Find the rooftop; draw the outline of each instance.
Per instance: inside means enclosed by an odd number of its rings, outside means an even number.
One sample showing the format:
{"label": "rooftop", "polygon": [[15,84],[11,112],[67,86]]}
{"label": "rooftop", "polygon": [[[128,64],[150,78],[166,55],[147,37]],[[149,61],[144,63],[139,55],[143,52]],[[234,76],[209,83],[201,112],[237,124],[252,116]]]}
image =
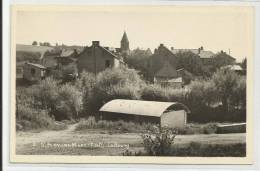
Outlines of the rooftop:
{"label": "rooftop", "polygon": [[47,68],[42,65],[28,62],[24,63],[28,65],[30,65],[41,69],[45,69]]}
{"label": "rooftop", "polygon": [[183,104],[176,102],[165,102],[151,101],[131,100],[119,99],[114,100],[110,101],[102,106],[99,111],[104,112],[110,112],[124,114],[138,115],[149,116],[159,117],[165,112],[169,109],[176,110],[184,110],[189,113],[190,112],[188,108]]}

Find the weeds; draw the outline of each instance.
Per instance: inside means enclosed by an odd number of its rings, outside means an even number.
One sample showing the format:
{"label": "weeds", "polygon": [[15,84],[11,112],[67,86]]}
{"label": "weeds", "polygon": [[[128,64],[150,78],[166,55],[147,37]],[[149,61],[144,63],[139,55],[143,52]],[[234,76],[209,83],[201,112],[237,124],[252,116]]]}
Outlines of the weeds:
{"label": "weeds", "polygon": [[130,122],[126,122],[121,120],[117,121],[98,120],[98,121],[93,117],[92,116],[87,119],[84,119],[80,120],[75,130],[77,131],[81,131],[89,129],[104,129],[109,131],[118,132],[143,132],[152,128],[152,124],[148,123],[138,124],[139,123]]}

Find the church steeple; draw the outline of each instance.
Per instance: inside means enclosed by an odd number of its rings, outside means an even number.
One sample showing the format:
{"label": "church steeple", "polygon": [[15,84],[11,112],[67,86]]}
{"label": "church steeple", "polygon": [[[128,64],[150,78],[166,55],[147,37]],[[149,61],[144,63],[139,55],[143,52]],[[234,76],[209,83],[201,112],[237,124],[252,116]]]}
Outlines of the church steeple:
{"label": "church steeple", "polygon": [[130,50],[129,47],[129,41],[126,33],[125,30],[122,38],[121,41],[121,51],[124,52],[128,52]]}

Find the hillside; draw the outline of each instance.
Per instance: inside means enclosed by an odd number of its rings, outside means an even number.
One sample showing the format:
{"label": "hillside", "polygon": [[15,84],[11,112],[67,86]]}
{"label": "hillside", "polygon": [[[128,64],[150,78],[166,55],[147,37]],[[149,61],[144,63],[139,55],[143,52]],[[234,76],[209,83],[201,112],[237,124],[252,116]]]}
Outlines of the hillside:
{"label": "hillside", "polygon": [[17,51],[30,52],[38,52],[42,53],[46,51],[46,50],[50,50],[54,49],[53,47],[41,46],[27,45],[21,44],[17,44],[16,47],[16,53]]}

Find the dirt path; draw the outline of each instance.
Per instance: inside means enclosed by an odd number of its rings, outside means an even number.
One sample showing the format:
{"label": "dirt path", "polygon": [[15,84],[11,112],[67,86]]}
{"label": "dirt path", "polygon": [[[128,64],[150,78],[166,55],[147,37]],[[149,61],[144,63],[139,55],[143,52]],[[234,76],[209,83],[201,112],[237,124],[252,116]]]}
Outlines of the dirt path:
{"label": "dirt path", "polygon": [[[49,154],[56,155],[54,154],[69,155],[121,155],[127,148],[138,151],[143,149],[142,142],[140,134],[132,133],[108,134],[101,130],[89,130],[86,132],[79,132],[75,131],[77,124],[73,124],[68,126],[66,130],[53,131],[31,132],[17,132],[16,141],[16,150],[17,154]],[[195,135],[178,135],[175,140],[175,144],[187,144],[191,142],[198,142],[208,144],[220,144],[241,143],[245,143],[246,135],[242,133],[240,134],[211,134],[207,135],[203,134]]]}

